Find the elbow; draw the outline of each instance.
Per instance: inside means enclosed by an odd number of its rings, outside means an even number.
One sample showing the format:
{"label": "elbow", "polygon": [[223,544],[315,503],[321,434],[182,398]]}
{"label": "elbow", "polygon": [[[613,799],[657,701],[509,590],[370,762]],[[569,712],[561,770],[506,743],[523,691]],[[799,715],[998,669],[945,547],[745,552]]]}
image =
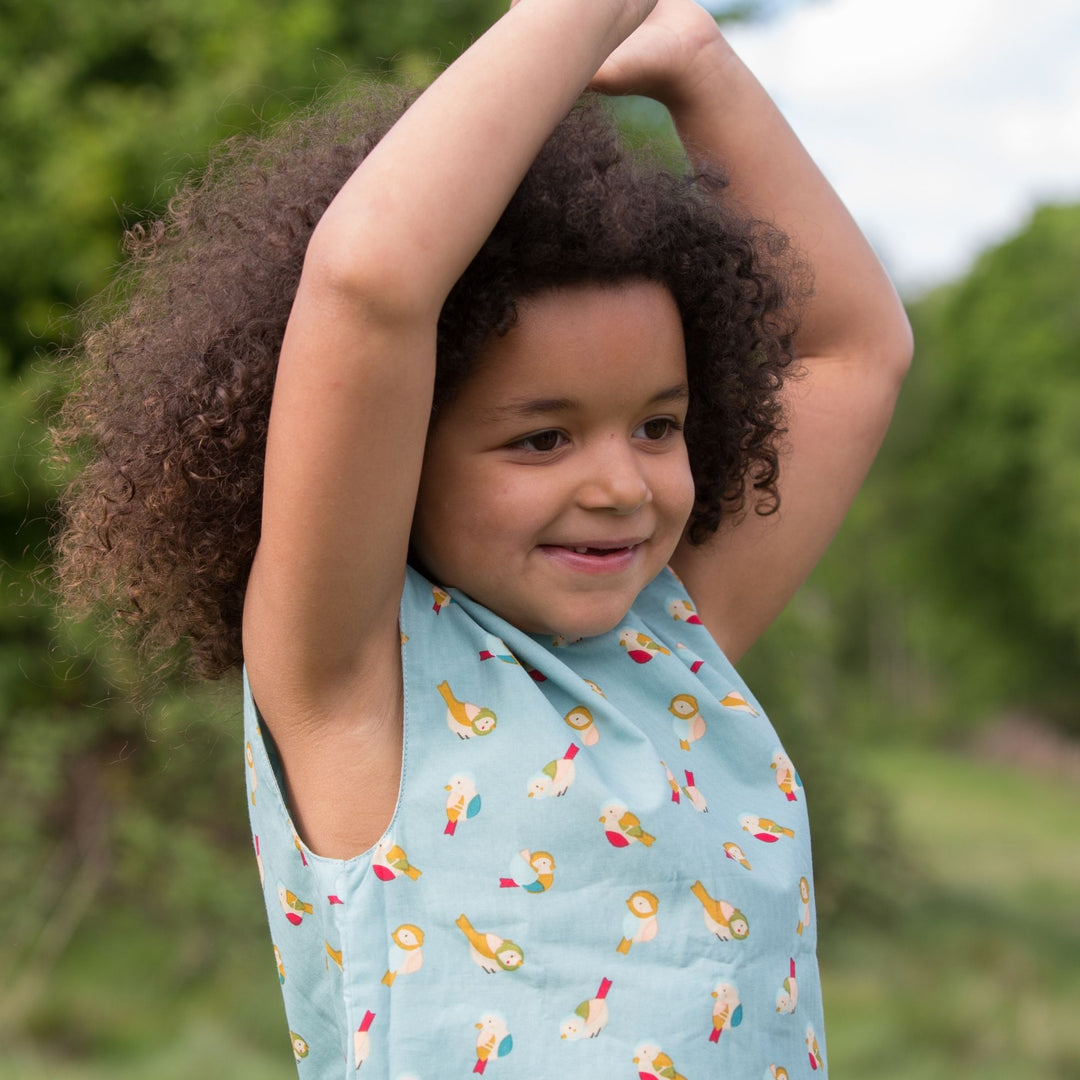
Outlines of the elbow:
{"label": "elbow", "polygon": [[402,246],[383,243],[374,229],[366,236],[355,230],[347,237],[322,227],[321,221],[310,240],[304,260],[303,279],[325,295],[334,295],[344,298],[354,307],[383,322],[414,321],[426,318],[437,320],[443,297],[436,298],[415,267],[402,257]]}

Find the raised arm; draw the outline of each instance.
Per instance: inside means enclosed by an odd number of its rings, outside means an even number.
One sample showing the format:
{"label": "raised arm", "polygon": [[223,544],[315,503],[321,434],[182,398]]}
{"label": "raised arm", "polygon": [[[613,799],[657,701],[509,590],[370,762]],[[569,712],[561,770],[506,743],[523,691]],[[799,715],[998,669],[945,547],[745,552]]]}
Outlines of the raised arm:
{"label": "raised arm", "polygon": [[330,714],[368,694],[364,688],[397,664],[397,613],[432,395],[437,318],[446,295],[490,231],[543,142],[572,105],[602,61],[644,18],[655,0],[522,0],[438,78],[364,160],[326,211],[312,236],[280,356],[268,435],[261,539],[246,595],[244,635],[245,657],[256,695],[266,714]]}
{"label": "raised arm", "polygon": [[787,434],[781,468],[779,513],[766,518],[749,512],[736,523],[725,523],[713,541],[695,549],[684,540],[672,562],[689,589],[707,626],[732,658],[742,654],[778,614],[819,559],[845,515],[881,443],[911,354],[910,330],[901,303],[869,244],[760,84],[727,44],[711,16],[691,0],[660,0],[646,23],[614,53],[597,77],[596,88],[612,93],[645,93],[667,106],[690,157],[718,160],[730,179],[729,194],[752,214],[783,229],[813,266],[813,298],[803,311],[794,347],[806,377],[789,380],[785,392]]}

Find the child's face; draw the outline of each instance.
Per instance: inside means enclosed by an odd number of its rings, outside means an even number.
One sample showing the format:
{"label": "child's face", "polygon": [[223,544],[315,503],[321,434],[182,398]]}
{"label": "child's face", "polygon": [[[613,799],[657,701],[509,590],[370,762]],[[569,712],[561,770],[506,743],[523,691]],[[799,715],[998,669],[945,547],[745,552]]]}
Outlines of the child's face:
{"label": "child's face", "polygon": [[519,322],[503,337],[489,341],[470,376],[429,432],[412,535],[414,550],[437,583],[457,587],[522,630],[579,637],[605,632],[619,623],[639,593],[666,564],[680,538],[695,497],[682,429],[688,401],[685,353],[679,312],[670,294],[659,284],[635,282],[618,287],[583,286],[545,293],[519,305]]}

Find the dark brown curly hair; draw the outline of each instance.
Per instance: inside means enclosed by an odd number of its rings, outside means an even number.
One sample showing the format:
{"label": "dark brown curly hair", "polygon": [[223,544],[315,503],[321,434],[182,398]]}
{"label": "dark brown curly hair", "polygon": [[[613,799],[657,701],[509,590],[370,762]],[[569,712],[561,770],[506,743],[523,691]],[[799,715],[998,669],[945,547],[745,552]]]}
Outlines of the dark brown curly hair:
{"label": "dark brown curly hair", "polygon": [[[71,610],[104,609],[121,632],[157,654],[185,646],[192,671],[216,678],[241,663],[241,605],[259,534],[265,438],[278,354],[312,229],[343,183],[410,102],[404,91],[367,86],[343,103],[323,105],[260,136],[239,137],[223,145],[204,174],[177,193],[163,219],[133,227],[126,235],[127,258],[109,292],[88,308],[82,342],[64,357],[74,382],[53,429],[60,457],[76,462],[77,474],[62,498],[57,564],[60,594]],[[783,235],[730,206],[718,172],[679,175],[627,148],[603,106],[587,99],[553,132],[484,246],[451,291],[439,319],[435,411],[459,388],[484,340],[514,325],[516,301],[554,286],[645,279],[665,284],[682,312],[691,403],[685,430],[697,496],[687,535],[699,544],[750,501],[759,514],[776,509],[782,378],[791,363],[796,262]]]}

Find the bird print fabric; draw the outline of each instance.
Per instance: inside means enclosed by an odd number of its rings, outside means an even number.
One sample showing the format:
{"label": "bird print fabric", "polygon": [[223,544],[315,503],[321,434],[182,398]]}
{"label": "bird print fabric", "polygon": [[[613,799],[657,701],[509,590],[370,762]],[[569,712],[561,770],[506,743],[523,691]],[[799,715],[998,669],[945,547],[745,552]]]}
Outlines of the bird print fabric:
{"label": "bird print fabric", "polygon": [[811,860],[803,784],[760,707],[709,635],[679,582],[667,571],[646,588],[621,624],[606,635],[573,641],[520,632],[459,591],[444,588],[409,570],[400,614],[406,710],[400,799],[391,826],[370,850],[345,860],[324,858],[307,848],[291,822],[278,757],[245,682],[245,789],[274,951],[272,961],[286,1006],[288,1039],[300,1078],[554,1080],[694,1080],[826,1076],[827,1062],[816,955]]}

